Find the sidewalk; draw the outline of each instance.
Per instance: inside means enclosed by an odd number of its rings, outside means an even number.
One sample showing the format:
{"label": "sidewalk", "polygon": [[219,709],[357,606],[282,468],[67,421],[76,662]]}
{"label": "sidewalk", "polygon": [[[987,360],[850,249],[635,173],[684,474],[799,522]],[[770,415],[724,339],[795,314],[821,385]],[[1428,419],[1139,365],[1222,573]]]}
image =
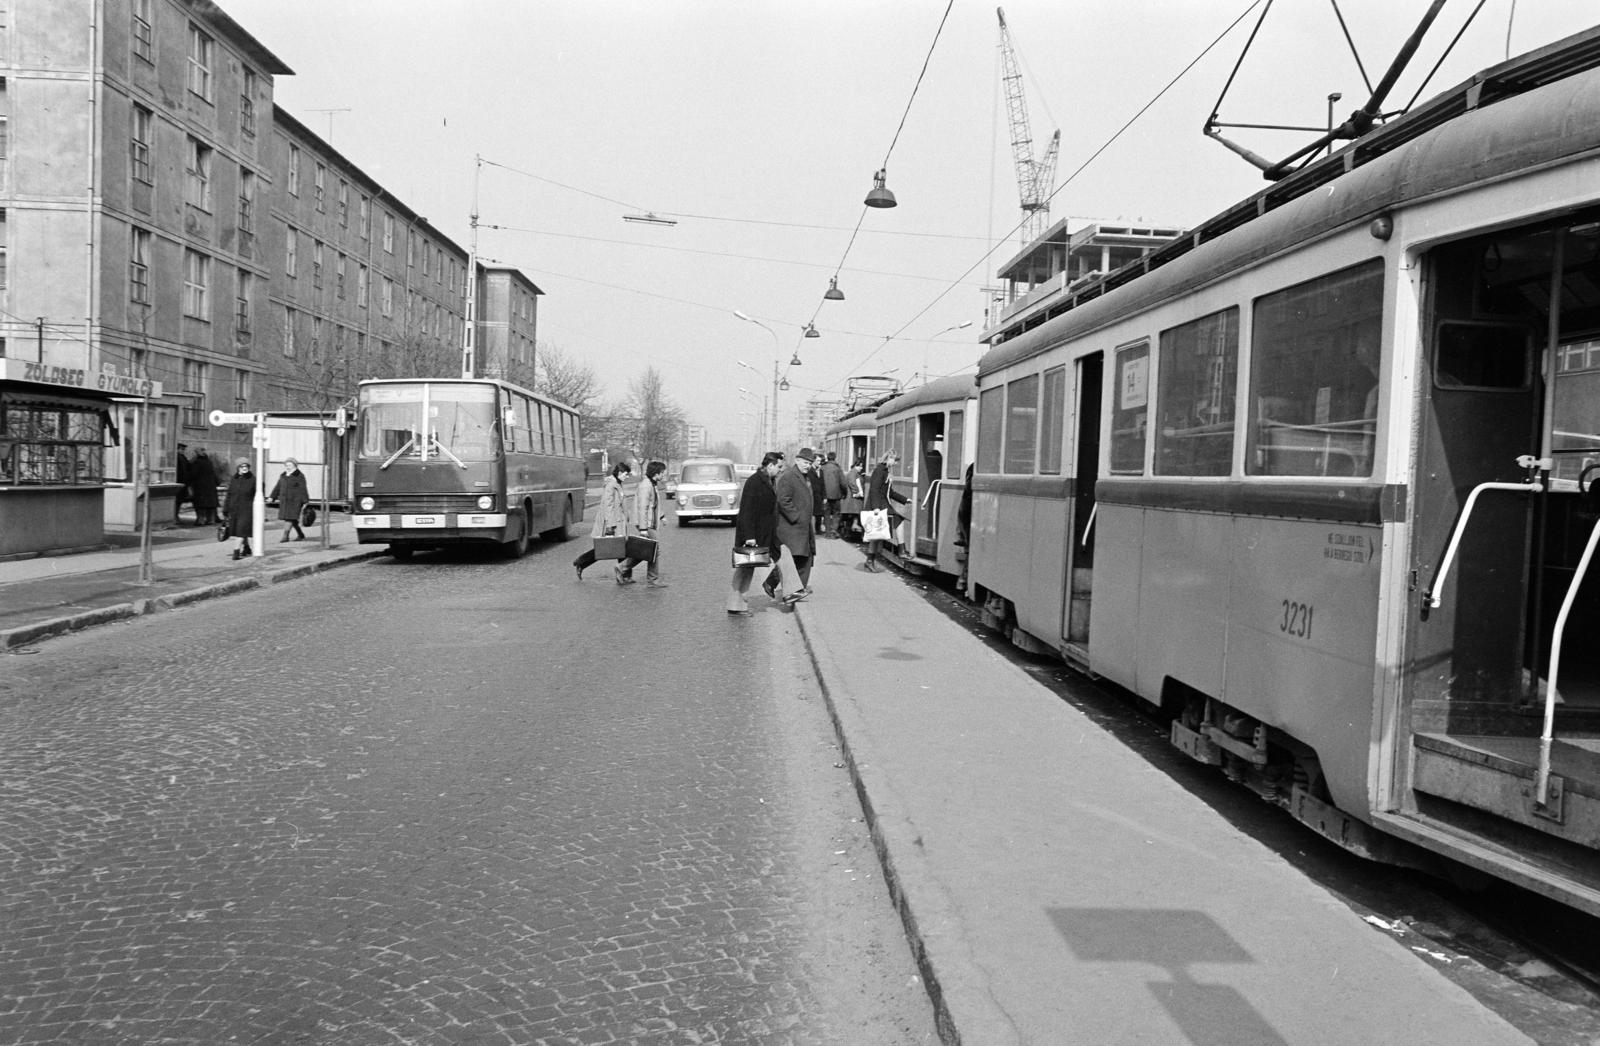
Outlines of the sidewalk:
{"label": "sidewalk", "polygon": [[322,523],[306,528],[306,540],[280,543],[281,524],[269,519],[263,556],[234,561],[230,555],[238,540],[216,541],[214,527],[184,526],[153,532],[151,582],[140,584],[141,553],[138,534],[107,535],[107,542],[118,546],[107,550],[0,562],[0,653],[15,650],[50,636],[170,608],[208,598],[265,586],[385,553],[383,546],[359,545],[349,516],[333,513],[328,526],[329,548],[322,548]]}
{"label": "sidewalk", "polygon": [[891,887],[935,1004],[944,1041],[986,1045],[1071,1043],[1206,1046],[1249,1044],[1511,1044],[1531,1041],[1390,936],[1377,931],[1272,851],[1241,833],[1215,812],[932,607],[898,576],[863,572],[857,546],[822,539],[812,579],[818,593],[796,609]]}
{"label": "sidewalk", "polygon": [[[895,573],[865,573],[857,545],[820,541],[813,598],[795,612],[946,1043],[986,1046],[1075,1043],[1193,1046],[1386,1044],[1506,1046],[1530,1041],[1396,940],[1370,926],[1272,851],[1251,838],[932,607]],[[349,518],[335,513],[324,550],[318,525],[303,542],[278,543],[274,527],[263,557],[234,562],[209,527],[158,534],[152,584],[139,585],[139,547],[0,563],[0,656],[55,634],[298,577],[385,552],[357,544]]]}

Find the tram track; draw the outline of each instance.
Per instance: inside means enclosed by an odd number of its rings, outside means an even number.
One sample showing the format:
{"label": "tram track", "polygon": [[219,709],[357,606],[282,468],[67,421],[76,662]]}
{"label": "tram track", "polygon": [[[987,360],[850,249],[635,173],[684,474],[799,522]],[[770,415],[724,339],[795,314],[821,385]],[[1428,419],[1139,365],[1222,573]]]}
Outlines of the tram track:
{"label": "tram track", "polygon": [[1460,867],[1450,878],[1371,861],[1343,850],[1287,816],[1281,801],[1229,780],[1224,774],[1189,760],[1170,744],[1161,717],[1114,686],[1088,677],[1066,662],[1025,652],[982,624],[980,611],[951,588],[934,580],[897,573],[902,582],[916,587],[933,606],[1149,762],[1340,899],[1355,914],[1412,951],[1542,1046],[1591,1046],[1600,1041],[1600,921],[1554,901]]}

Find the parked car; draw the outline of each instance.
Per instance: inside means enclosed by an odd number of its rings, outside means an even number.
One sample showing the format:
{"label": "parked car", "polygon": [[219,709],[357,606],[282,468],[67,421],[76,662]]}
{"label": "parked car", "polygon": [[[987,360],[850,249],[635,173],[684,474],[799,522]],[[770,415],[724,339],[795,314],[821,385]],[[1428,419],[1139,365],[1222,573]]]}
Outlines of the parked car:
{"label": "parked car", "polygon": [[722,519],[732,522],[736,516],[741,485],[736,476],[734,463],[727,458],[703,457],[686,459],[678,472],[675,490],[676,516],[679,525],[684,526],[694,519]]}

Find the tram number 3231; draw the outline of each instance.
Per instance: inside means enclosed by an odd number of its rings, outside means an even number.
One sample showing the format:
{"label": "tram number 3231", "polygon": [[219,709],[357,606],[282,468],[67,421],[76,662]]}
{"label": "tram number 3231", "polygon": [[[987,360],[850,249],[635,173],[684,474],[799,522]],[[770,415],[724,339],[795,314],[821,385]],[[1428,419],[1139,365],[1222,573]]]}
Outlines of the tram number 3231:
{"label": "tram number 3231", "polygon": [[1309,639],[1312,633],[1314,609],[1311,605],[1285,599],[1281,602],[1282,616],[1280,624],[1280,631],[1289,636],[1302,639]]}

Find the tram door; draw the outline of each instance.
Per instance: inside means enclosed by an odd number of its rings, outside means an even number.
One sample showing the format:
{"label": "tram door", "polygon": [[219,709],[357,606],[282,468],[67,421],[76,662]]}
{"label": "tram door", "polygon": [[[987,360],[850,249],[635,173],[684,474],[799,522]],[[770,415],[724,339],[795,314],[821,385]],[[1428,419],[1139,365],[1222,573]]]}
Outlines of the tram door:
{"label": "tram door", "polygon": [[944,465],[945,413],[924,413],[915,419],[920,459],[915,496],[917,500],[915,553],[920,557],[937,558],[938,519],[940,508],[937,495]]}
{"label": "tram door", "polygon": [[1103,354],[1095,353],[1078,360],[1076,376],[1077,408],[1075,415],[1073,477],[1070,500],[1071,524],[1068,530],[1070,545],[1066,556],[1067,578],[1063,588],[1067,601],[1063,616],[1066,642],[1072,647],[1081,647],[1086,658],[1089,632],[1094,546],[1092,522],[1095,504],[1095,483],[1099,469]]}
{"label": "tram door", "polygon": [[[1472,491],[1487,482],[1518,484],[1529,475],[1519,456],[1540,457],[1542,407],[1540,357],[1548,337],[1550,292],[1557,236],[1546,230],[1503,233],[1438,248],[1429,257],[1426,369],[1415,492],[1413,621],[1405,668],[1411,691],[1412,728],[1419,732],[1482,734],[1507,732],[1528,684],[1523,668],[1528,648],[1529,594],[1538,503],[1530,493],[1488,488],[1479,493],[1464,524],[1457,527]],[[1429,592],[1439,588],[1438,576],[1453,534],[1461,536],[1436,608],[1423,608]]]}

